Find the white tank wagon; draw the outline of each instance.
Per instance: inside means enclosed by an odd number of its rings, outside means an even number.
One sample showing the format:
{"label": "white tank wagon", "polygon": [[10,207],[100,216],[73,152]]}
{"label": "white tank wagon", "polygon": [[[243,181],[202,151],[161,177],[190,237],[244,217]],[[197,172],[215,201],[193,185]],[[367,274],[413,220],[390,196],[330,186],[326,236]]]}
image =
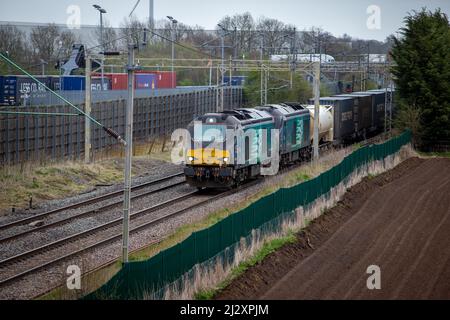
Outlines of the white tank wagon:
{"label": "white tank wagon", "polygon": [[[321,105],[319,109],[319,142],[333,142],[333,106],[327,106]],[[314,132],[315,106],[313,105],[307,105],[306,107],[310,113],[311,118],[310,135],[312,141],[314,136]]]}

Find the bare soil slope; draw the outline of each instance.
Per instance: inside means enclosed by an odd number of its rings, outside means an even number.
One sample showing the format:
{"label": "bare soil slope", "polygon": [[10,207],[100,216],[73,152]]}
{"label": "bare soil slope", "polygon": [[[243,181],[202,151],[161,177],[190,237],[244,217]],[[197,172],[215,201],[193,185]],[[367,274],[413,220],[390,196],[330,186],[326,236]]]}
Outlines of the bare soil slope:
{"label": "bare soil slope", "polygon": [[[367,179],[349,190],[342,201],[298,235],[297,243],[286,246],[249,270],[218,295],[219,299],[421,299],[450,299],[450,159],[422,159],[414,158],[406,161],[393,170],[371,179]],[[367,290],[366,282],[370,275],[365,272],[370,264],[381,267],[381,290]]]}

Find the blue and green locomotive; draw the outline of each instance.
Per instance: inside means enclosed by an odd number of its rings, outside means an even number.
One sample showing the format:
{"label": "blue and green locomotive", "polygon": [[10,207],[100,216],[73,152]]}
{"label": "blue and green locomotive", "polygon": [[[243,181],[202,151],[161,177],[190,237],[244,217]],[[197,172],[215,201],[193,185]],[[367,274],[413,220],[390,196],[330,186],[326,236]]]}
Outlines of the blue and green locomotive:
{"label": "blue and green locomotive", "polygon": [[[286,103],[277,105],[272,105],[250,109],[240,109],[218,113],[208,113],[198,118],[187,127],[191,138],[187,152],[187,159],[184,171],[188,183],[199,188],[205,188],[232,187],[252,178],[258,177],[265,168],[271,168],[278,172],[279,166],[309,157],[311,145],[310,129],[311,115],[307,108],[295,103]],[[273,148],[277,153],[277,158],[273,153]]]}

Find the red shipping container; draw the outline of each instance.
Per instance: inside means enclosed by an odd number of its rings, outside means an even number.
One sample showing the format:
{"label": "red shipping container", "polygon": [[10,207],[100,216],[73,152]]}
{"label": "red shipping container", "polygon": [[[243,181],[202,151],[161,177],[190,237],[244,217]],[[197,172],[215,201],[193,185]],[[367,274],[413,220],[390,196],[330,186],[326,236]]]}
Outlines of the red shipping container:
{"label": "red shipping container", "polygon": [[[154,71],[136,71],[137,74],[156,74],[156,79],[155,88],[162,89],[167,89],[176,88],[177,82],[176,72]],[[112,90],[127,90],[128,86],[128,78],[127,74],[123,73],[118,73],[116,74],[105,74],[105,76],[111,78],[111,86]]]}
{"label": "red shipping container", "polygon": [[159,88],[163,89],[164,88],[176,88],[177,84],[176,72],[159,72],[158,75],[158,82]]}
{"label": "red shipping container", "polygon": [[177,84],[177,81],[176,72],[156,71],[138,71],[138,73],[156,74],[157,76],[157,88],[162,89],[167,89],[176,88]]}
{"label": "red shipping container", "polygon": [[128,75],[124,73],[122,74],[109,74],[105,76],[112,78],[111,79],[111,86],[112,90],[127,90],[128,88]]}

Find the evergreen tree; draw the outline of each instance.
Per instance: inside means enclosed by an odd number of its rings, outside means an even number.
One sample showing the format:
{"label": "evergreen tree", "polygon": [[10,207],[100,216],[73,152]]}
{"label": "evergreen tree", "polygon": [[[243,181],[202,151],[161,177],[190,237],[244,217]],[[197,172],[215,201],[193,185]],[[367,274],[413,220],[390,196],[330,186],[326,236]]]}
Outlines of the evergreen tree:
{"label": "evergreen tree", "polygon": [[[410,128],[416,126],[418,136],[425,142],[433,143],[437,141],[450,141],[450,29],[448,17],[438,9],[434,12],[423,9],[419,12],[415,12],[405,18],[405,26],[400,31],[401,36],[394,39],[394,46],[392,52],[392,56],[396,64],[393,70],[400,100],[399,109],[399,115],[405,115],[410,121],[417,118],[418,124],[410,124]],[[409,110],[414,110],[414,116],[409,115]],[[403,118],[399,123],[405,122]]]}

